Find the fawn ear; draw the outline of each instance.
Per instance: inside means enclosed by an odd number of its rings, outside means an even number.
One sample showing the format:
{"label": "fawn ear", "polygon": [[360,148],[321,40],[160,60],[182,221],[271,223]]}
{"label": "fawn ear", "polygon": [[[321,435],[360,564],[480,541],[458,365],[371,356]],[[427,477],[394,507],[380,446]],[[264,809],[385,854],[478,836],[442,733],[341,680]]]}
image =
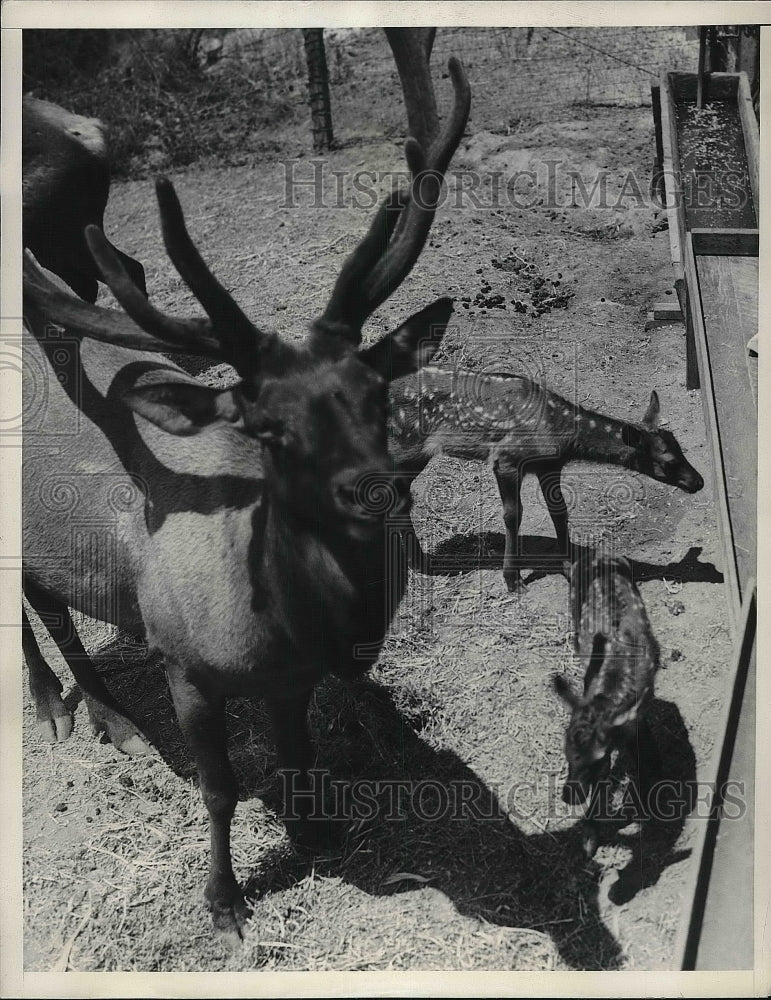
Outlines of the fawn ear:
{"label": "fawn ear", "polygon": [[453,310],[453,304],[451,298],[441,298],[411,317],[400,327],[371,346],[359,351],[359,358],[388,381],[413,373],[429,362],[438,349]]}
{"label": "fawn ear", "polygon": [[652,390],[648,408],[643,418],[642,424],[651,429],[657,426],[660,409],[659,399],[655,390]]}
{"label": "fawn ear", "polygon": [[197,434],[215,424],[224,422],[235,423],[240,417],[240,411],[230,390],[215,389],[207,386],[178,382],[167,382],[147,385],[134,388],[123,395],[122,400],[129,408],[168,433],[179,436],[189,436]]}
{"label": "fawn ear", "polygon": [[560,698],[568,704],[571,709],[575,709],[579,704],[579,699],[564,676],[555,673],[552,678],[552,685],[554,690]]}

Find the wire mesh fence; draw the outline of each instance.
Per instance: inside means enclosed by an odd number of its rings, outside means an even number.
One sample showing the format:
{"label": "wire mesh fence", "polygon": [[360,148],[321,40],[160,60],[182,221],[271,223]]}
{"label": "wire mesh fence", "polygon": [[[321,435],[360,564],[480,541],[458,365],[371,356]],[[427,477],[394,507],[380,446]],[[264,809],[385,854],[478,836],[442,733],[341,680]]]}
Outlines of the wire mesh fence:
{"label": "wire mesh fence", "polygon": [[[24,88],[82,114],[100,117],[109,125],[116,174],[132,175],[205,161],[234,165],[272,154],[298,155],[312,147],[305,52],[302,29],[210,29],[189,30],[75,31],[25,31]],[[578,105],[634,107],[650,104],[650,86],[664,70],[696,71],[698,59],[697,30],[682,27],[520,28],[438,28],[431,61],[440,112],[451,104],[452,95],[446,67],[450,54],[463,59],[474,95],[469,130],[508,134],[528,125],[557,119]],[[407,126],[402,91],[392,53],[382,29],[335,28],[324,31],[335,138],[341,144],[401,139]]]}
{"label": "wire mesh fence", "polygon": [[[694,30],[680,27],[570,28],[439,28],[431,57],[438,89],[450,54],[460,57],[466,66],[474,96],[471,128],[496,131],[516,128],[519,123],[577,104],[635,106],[650,104],[650,86],[664,70],[696,71],[698,59],[698,39]],[[330,29],[325,32],[335,126],[338,132],[401,133],[405,123],[397,72],[384,33],[378,29]],[[261,67],[270,93],[293,93],[299,100],[305,96],[305,71],[301,32],[289,29],[280,31],[244,30],[222,39],[221,71],[236,61]],[[361,91],[365,86],[371,100],[362,113]]]}

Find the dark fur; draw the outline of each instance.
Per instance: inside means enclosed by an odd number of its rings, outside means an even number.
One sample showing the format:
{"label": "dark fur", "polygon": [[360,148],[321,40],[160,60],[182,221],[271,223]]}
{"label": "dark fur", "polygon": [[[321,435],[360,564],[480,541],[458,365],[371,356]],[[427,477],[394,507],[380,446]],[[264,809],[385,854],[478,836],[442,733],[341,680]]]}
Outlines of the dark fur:
{"label": "dark fur", "polygon": [[[25,96],[22,106],[22,151],[23,241],[43,266],[59,276],[82,298],[92,303],[96,301],[101,276],[88,249],[83,234],[86,225],[93,224],[103,230],[103,219],[110,188],[110,168],[103,126],[98,120],[82,118],[52,103]],[[135,284],[146,294],[144,269],[138,261],[116,250]]]}

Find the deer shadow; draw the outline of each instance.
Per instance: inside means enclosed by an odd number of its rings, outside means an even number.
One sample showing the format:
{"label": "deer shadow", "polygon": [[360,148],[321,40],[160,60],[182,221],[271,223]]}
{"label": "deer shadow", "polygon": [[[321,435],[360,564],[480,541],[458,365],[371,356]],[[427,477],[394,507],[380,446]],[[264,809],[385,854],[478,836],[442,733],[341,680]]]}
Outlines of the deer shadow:
{"label": "deer shadow", "polygon": [[[505,535],[497,532],[485,532],[480,534],[456,536],[438,544],[427,560],[428,575],[447,576],[463,575],[482,569],[502,569],[505,543]],[[594,554],[594,548],[573,542],[571,557],[560,551],[553,537],[520,535],[520,555],[523,571],[532,570],[522,579],[525,585],[554,574],[563,575],[566,560],[590,561]],[[710,562],[699,561],[703,546],[691,546],[680,560],[660,564],[630,559],[635,582],[660,579],[683,582],[720,583],[724,581],[723,574]]]}
{"label": "deer shadow", "polygon": [[[582,855],[579,822],[553,832],[527,833],[518,825],[516,812],[507,808],[512,792],[493,791],[452,750],[432,748],[420,735],[431,719],[430,708],[398,708],[391,691],[367,677],[353,682],[329,677],[317,688],[310,714],[320,768],[330,772],[342,802],[341,847],[331,859],[312,859],[279,846],[256,858],[245,892],[254,899],[291,887],[311,871],[339,877],[374,897],[415,890],[414,883],[384,884],[393,871],[417,873],[452,900],[459,914],[514,928],[530,928],[549,935],[564,964],[576,970],[617,969],[622,966],[622,949],[601,918],[599,896],[602,866]],[[170,769],[187,780],[196,773],[175,718],[160,661],[155,656],[148,667],[134,662],[107,673],[105,680],[119,699],[133,692],[132,713],[143,719],[143,730]],[[243,800],[260,797],[270,809],[280,802],[270,721],[261,703],[237,698],[228,703],[229,745]],[[686,856],[674,848],[685,817],[684,807],[668,822],[647,821],[636,838],[624,840],[623,831],[607,830],[610,841],[629,847],[633,856],[609,894],[612,902],[628,901],[640,888],[655,884],[664,869]],[[684,782],[693,778],[694,758],[679,711],[667,702],[653,703],[650,721],[662,740],[662,754],[670,771]],[[517,776],[536,786],[557,804],[556,774]],[[361,789],[367,789],[366,808],[362,810]],[[579,917],[576,900],[580,897],[584,905]]]}

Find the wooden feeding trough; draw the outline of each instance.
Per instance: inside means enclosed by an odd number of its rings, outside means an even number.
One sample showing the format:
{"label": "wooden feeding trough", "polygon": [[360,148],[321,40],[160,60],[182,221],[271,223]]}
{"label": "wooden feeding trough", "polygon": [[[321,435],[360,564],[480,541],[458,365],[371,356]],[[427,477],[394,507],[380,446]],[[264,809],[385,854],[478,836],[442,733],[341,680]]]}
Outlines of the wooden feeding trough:
{"label": "wooden feeding trough", "polygon": [[713,462],[715,504],[723,554],[723,567],[736,650],[712,772],[700,775],[701,780],[714,781],[719,791],[726,781],[743,782],[744,814],[729,821],[720,792],[715,796],[708,821],[696,818],[691,891],[679,938],[679,964],[682,969],[736,969],[753,967],[753,845],[757,496],[757,355],[747,345],[758,334],[758,128],[745,73],[669,73],[652,89],[659,176],[663,176],[676,290],[686,326],[686,372],[688,389],[701,388],[706,429]]}

